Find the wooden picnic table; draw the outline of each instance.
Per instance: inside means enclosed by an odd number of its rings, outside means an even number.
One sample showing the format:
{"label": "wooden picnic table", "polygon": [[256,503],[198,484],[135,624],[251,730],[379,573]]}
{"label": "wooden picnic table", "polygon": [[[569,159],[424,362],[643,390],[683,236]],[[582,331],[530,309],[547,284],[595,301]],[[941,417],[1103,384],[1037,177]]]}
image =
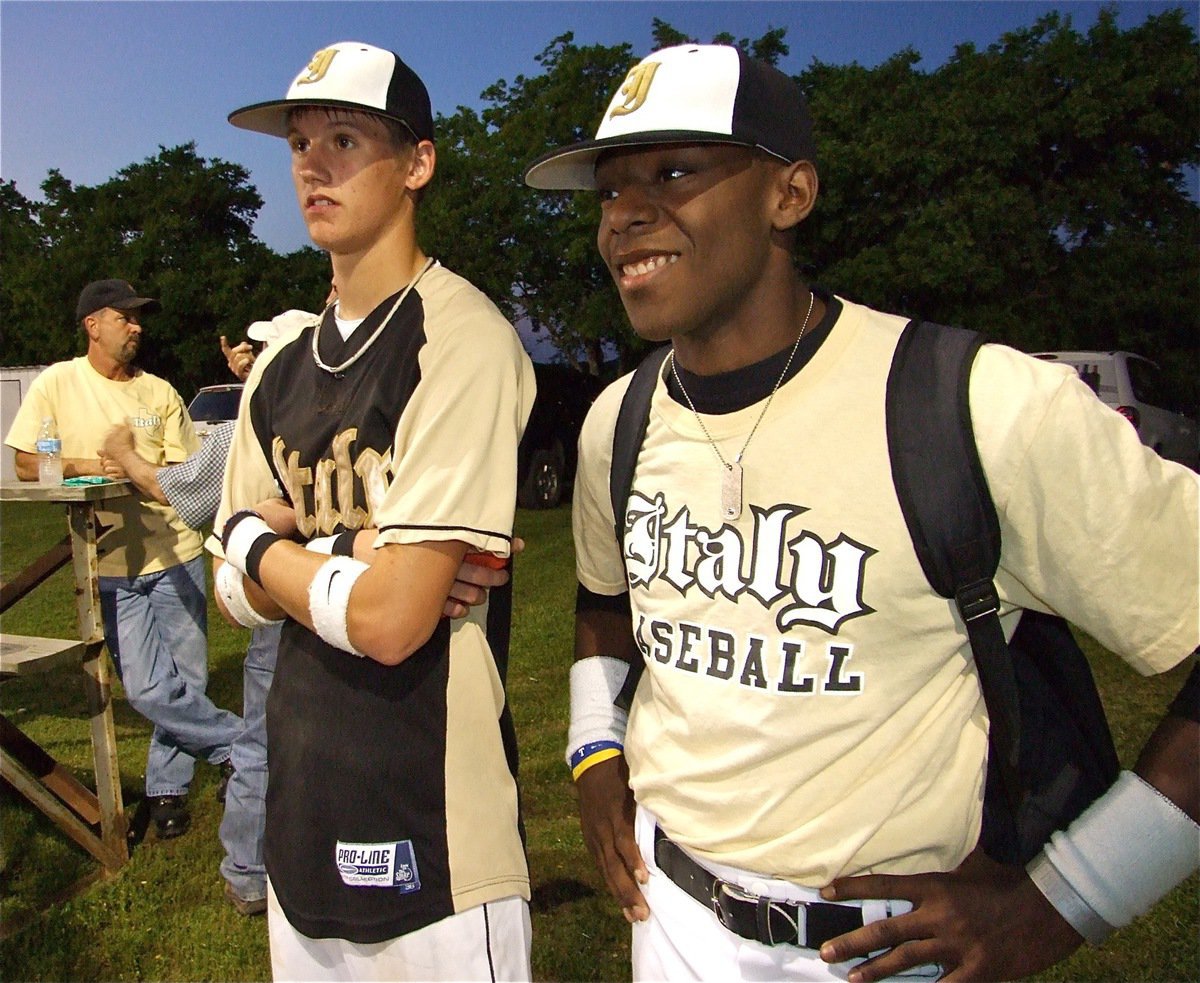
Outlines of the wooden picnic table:
{"label": "wooden picnic table", "polygon": [[0,713],[0,775],[111,872],[128,862],[127,823],[123,804],[111,701],[109,662],[106,658],[99,594],[96,503],[129,494],[128,481],[78,486],[45,486],[31,482],[0,482],[0,502],[40,502],[67,509],[68,535],[10,579],[0,584],[0,613],[18,602],[68,562],[73,565],[78,641],[0,634],[0,679],[26,676],[66,665],[81,666],[90,728],[96,791],[92,792],[12,722]]}

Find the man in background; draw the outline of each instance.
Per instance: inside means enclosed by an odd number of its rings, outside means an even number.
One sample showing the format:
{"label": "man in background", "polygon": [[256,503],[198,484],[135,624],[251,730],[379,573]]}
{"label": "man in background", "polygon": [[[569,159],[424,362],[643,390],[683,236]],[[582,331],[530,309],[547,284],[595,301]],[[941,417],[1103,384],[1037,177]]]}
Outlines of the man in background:
{"label": "man in background", "polygon": [[[243,723],[236,714],[216,707],[206,695],[207,676],[206,605],[202,539],[172,508],[143,493],[106,501],[96,514],[105,531],[99,541],[99,587],[106,642],[130,704],[154,725],[146,767],[145,790],[159,839],[169,839],[185,833],[190,821],[187,799],[197,757],[222,767],[227,777],[230,748]],[[5,442],[15,450],[17,476],[24,481],[37,480],[36,437],[43,419],[53,417],[62,440],[64,477],[105,474],[98,449],[107,431],[116,424],[128,425],[139,455],[159,466],[183,461],[200,446],[181,397],[170,384],[133,364],[142,338],[141,316],[159,307],[157,300],[139,296],[130,284],[117,278],[88,283],[79,296],[75,315],[88,342],[85,355],[49,366],[34,382],[13,421]]]}

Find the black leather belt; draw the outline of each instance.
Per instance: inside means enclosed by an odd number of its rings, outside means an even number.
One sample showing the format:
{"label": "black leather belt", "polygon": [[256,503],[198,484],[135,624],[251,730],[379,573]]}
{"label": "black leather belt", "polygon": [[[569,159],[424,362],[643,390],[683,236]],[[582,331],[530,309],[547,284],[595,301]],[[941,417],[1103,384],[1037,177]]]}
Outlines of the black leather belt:
{"label": "black leather belt", "polygon": [[741,937],[768,945],[788,944],[818,950],[826,941],[864,926],[860,907],[820,902],[785,902],[755,895],[712,874],[691,858],[656,826],[654,836],[654,854],[657,865],[675,884],[701,904],[713,911],[723,926]]}

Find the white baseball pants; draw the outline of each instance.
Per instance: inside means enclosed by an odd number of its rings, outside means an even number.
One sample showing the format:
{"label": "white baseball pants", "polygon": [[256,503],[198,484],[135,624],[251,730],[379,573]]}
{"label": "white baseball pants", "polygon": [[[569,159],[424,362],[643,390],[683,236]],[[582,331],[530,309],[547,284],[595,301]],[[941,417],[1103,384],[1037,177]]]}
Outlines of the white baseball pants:
{"label": "white baseball pants", "polygon": [[379,943],[360,944],[341,939],[312,939],[295,930],[284,915],[268,882],[268,924],[273,980],[278,981],[394,981],[400,983],[419,981],[529,981],[531,977],[531,927],[528,902],[519,897],[509,897],[464,911],[409,934]]}
{"label": "white baseball pants", "polygon": [[[714,912],[699,903],[671,881],[655,864],[653,844],[655,817],[639,806],[635,824],[636,838],[649,873],[649,882],[641,888],[651,912],[649,919],[632,926],[632,976],[634,981],[845,981],[850,970],[862,960],[833,964],[824,963],[816,950],[787,945],[769,946],[743,938],[725,928]],[[712,873],[752,893],[789,902],[821,901],[818,892],[749,872],[705,861],[703,865]],[[872,921],[911,909],[909,902],[865,901],[851,903],[863,907],[865,920]],[[895,978],[907,981],[938,979],[941,967],[923,966]]]}

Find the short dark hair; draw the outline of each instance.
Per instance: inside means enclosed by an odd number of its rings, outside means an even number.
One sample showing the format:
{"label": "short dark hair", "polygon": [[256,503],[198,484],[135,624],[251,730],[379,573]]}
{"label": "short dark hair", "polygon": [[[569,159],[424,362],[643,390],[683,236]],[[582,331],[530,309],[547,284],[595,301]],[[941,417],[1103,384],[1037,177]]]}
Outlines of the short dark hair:
{"label": "short dark hair", "polygon": [[366,116],[379,123],[386,129],[396,150],[415,148],[417,140],[412,131],[401,121],[362,109],[312,105],[306,106],[302,105],[291,109],[288,113],[289,126],[295,118],[303,115],[320,113],[330,120],[351,116]]}
{"label": "short dark hair", "polygon": [[[368,117],[382,125],[387,132],[393,148],[398,152],[416,148],[418,142],[416,136],[408,126],[399,120],[363,109],[310,105],[296,107],[290,110],[287,116],[289,127],[297,116],[312,113],[321,113],[327,118],[331,120],[350,115],[360,115]],[[413,193],[415,204],[419,206],[424,197],[426,188],[422,187]]]}

